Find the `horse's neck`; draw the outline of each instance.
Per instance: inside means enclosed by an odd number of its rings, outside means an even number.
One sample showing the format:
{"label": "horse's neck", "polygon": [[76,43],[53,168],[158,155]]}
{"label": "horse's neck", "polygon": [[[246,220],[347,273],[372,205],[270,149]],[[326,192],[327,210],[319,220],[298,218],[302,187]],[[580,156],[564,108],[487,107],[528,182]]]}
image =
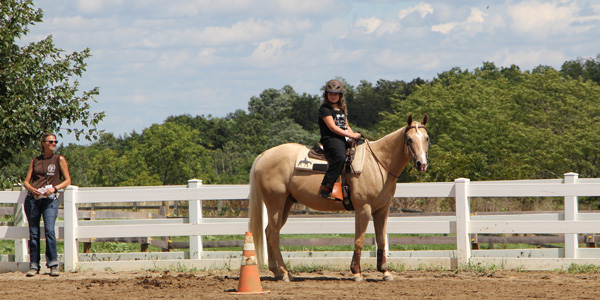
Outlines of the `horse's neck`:
{"label": "horse's neck", "polygon": [[406,152],[405,141],[405,126],[404,128],[399,129],[372,143],[371,146],[372,150],[380,161],[393,175],[398,176],[406,165],[410,157]]}

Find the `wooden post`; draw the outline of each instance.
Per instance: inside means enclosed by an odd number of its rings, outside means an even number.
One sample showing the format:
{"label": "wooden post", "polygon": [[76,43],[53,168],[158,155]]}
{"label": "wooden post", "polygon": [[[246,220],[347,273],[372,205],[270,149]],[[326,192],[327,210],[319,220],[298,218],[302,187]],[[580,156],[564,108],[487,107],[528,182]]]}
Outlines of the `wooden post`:
{"label": "wooden post", "polygon": [[468,265],[471,257],[471,247],[469,227],[470,217],[470,209],[468,188],[470,180],[466,178],[459,178],[455,180],[455,191],[456,213],[456,225],[457,247],[457,268]]}
{"label": "wooden post", "polygon": [[[201,223],[202,219],[202,204],[201,200],[189,200],[189,224],[197,224]],[[190,259],[201,259],[201,254],[203,250],[202,239],[202,235],[194,235],[189,237],[189,247]],[[202,180],[194,179],[188,181],[188,188],[195,188],[197,189],[202,187]]]}
{"label": "wooden post", "polygon": [[[92,238],[90,238],[89,241],[83,243],[83,252],[86,253],[92,253]],[[90,218],[87,220],[95,220],[96,218],[95,219],[96,212],[93,210],[91,210],[90,213]]]}
{"label": "wooden post", "polygon": [[478,234],[472,233],[470,235],[471,239],[471,243],[473,251],[474,250],[478,250],[480,249],[478,239]]}
{"label": "wooden post", "polygon": [[595,239],[595,234],[591,233],[593,234],[586,234],[584,235],[584,239],[587,248],[596,248],[597,246]]}
{"label": "wooden post", "polygon": [[[168,201],[164,201],[163,204],[164,205],[160,207],[160,215],[165,216],[163,217],[167,218],[168,214]],[[162,248],[162,252],[170,252],[169,246],[169,242],[170,238],[168,236],[164,236],[160,239],[164,242],[165,248]],[[165,206],[164,207],[165,202],[167,205]]]}
{"label": "wooden post", "polygon": [[[577,220],[578,210],[578,196],[564,196],[565,217],[565,221],[573,221]],[[565,234],[565,258],[577,258],[578,240],[578,233],[572,234]],[[577,184],[578,175],[577,173],[565,173],[564,176],[564,184]]]}
{"label": "wooden post", "polygon": [[75,271],[78,263],[78,243],[76,238],[78,222],[77,215],[77,206],[76,208],[78,188],[77,186],[68,186],[64,193],[64,267],[65,271]]}
{"label": "wooden post", "polygon": [[[24,200],[26,196],[27,192],[24,188],[18,186],[13,188],[13,191],[21,191],[19,198],[18,203],[14,205],[14,212],[13,210],[14,218],[14,227],[26,227],[26,216],[24,210]],[[29,262],[27,239],[14,239],[14,252],[15,262]]]}

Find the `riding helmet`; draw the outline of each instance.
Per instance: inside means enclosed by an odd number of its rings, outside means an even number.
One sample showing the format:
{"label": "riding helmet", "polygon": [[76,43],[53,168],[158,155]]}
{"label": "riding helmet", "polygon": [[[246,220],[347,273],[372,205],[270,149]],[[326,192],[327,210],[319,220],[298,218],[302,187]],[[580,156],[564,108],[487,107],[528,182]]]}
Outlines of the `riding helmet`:
{"label": "riding helmet", "polygon": [[326,85],[326,89],[325,90],[326,92],[343,94],[343,84],[339,80],[333,79],[334,80],[329,80]]}

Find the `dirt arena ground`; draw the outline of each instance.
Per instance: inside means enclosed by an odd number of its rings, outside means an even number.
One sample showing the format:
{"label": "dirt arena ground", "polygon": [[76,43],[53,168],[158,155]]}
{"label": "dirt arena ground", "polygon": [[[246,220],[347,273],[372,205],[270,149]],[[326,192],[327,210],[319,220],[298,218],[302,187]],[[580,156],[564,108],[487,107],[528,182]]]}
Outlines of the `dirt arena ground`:
{"label": "dirt arena ground", "polygon": [[261,273],[261,282],[264,291],[271,291],[265,295],[230,295],[238,286],[239,271],[221,271],[186,273],[169,272],[100,272],[85,271],[77,273],[63,273],[55,278],[43,273],[30,279],[20,272],[0,274],[0,299],[515,299],[600,299],[600,274],[565,274],[554,272],[540,272],[492,271],[485,273],[466,271],[456,273],[449,271],[416,271],[394,272],[395,280],[391,282],[383,282],[378,272],[365,272],[366,280],[358,283],[351,281],[349,272],[320,272],[295,274],[295,281],[288,283],[272,281],[268,272]]}

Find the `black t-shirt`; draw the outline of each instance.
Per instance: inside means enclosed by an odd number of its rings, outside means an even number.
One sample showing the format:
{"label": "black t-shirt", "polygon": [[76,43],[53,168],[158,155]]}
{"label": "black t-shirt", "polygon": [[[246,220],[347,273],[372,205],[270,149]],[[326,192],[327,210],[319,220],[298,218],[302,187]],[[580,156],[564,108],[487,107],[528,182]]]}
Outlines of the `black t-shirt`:
{"label": "black t-shirt", "polygon": [[327,116],[332,116],[335,124],[340,128],[344,130],[348,129],[347,127],[346,116],[345,112],[340,110],[334,110],[329,104],[325,103],[319,108],[318,121],[321,137],[331,137],[344,138],[344,137],[334,133],[329,128],[324,122],[323,118]]}

